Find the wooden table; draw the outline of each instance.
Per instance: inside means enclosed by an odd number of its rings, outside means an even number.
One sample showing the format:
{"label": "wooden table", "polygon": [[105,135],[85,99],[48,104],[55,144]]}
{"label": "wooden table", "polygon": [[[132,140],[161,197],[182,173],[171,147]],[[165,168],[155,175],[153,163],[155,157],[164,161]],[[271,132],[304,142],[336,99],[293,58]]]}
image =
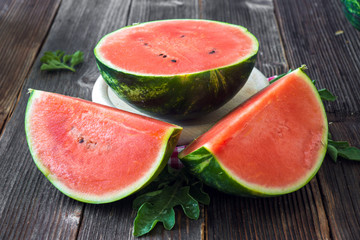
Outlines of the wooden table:
{"label": "wooden table", "polygon": [[[133,0],[111,0],[107,1],[85,0],[0,0],[0,7],[0,221],[0,239],[133,239],[132,229],[135,212],[131,209],[132,197],[111,204],[97,205],[86,204],[70,199],[54,188],[35,166],[28,150],[24,130],[24,115],[28,97],[27,89],[32,88],[55,92],[91,100],[92,87],[99,74],[94,58],[93,49],[98,40],[105,34],[128,24],[158,19],[181,18],[198,18],[219,20],[245,26],[257,36],[261,45],[256,66],[267,76],[281,73],[305,63],[309,68],[307,72],[312,79],[316,79],[318,88],[325,87],[338,96],[337,102],[325,102],[332,136],[336,140],[345,140],[360,148],[360,32],[351,26],[342,13],[340,0]],[[209,189],[211,204],[201,208],[201,215],[198,221],[187,219],[181,211],[177,210],[176,225],[171,232],[158,227],[143,239],[360,239],[360,163],[342,160],[335,164],[327,156],[320,170],[310,183],[297,192],[276,198],[254,199],[231,196]],[[75,73],[63,71],[53,72],[41,72],[39,59],[45,51],[58,49],[71,53],[80,50],[84,52],[85,62],[77,68]]]}

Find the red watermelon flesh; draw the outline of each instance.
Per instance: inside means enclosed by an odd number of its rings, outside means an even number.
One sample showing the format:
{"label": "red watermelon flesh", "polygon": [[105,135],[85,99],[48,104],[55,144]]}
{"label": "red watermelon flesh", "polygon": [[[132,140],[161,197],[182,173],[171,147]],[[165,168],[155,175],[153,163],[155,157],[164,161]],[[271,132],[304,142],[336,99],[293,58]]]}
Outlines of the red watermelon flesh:
{"label": "red watermelon flesh", "polygon": [[[275,195],[290,192],[299,188],[311,179],[320,167],[326,150],[327,140],[327,124],[326,115],[321,101],[316,89],[309,78],[299,69],[277,81],[236,109],[207,132],[201,136],[185,149],[180,155],[183,161],[191,165],[191,155],[195,156],[198,149],[205,148],[217,160],[221,168],[236,182],[244,188],[247,194],[262,195]],[[202,166],[201,171],[205,171]]]}
{"label": "red watermelon flesh", "polygon": [[234,64],[253,54],[258,44],[255,38],[244,28],[234,25],[212,21],[190,20],[168,20],[166,21],[156,21],[123,28],[104,37],[96,48],[97,53],[99,58],[114,68],[136,73],[143,75],[174,75],[191,73],[204,71]]}
{"label": "red watermelon flesh", "polygon": [[122,198],[141,188],[157,175],[165,165],[169,156],[176,145],[177,140],[181,131],[180,127],[174,125],[104,106],[83,100],[62,95],[35,90],[31,90],[31,95],[27,108],[25,124],[28,143],[31,153],[36,164],[49,180],[61,191],[71,197],[84,202],[99,203],[114,201]]}

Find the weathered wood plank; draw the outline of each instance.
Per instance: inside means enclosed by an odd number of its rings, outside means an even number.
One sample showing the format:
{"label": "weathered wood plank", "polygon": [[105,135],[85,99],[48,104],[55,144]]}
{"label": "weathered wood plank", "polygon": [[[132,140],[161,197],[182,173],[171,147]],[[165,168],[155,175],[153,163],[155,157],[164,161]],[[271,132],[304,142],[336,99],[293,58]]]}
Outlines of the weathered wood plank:
{"label": "weathered wood plank", "polygon": [[[288,69],[288,60],[291,67],[296,67],[303,63],[311,62],[309,74],[319,79],[319,85],[327,87],[334,91],[340,89],[340,103],[328,103],[327,109],[336,113],[329,117],[336,122],[329,126],[335,139],[347,139],[360,148],[359,125],[357,100],[358,96],[354,91],[360,88],[354,80],[359,67],[348,59],[359,60],[357,32],[352,29],[342,15],[335,11],[339,6],[338,2],[328,6],[329,10],[318,9],[313,6],[326,6],[326,1],[305,2],[311,11],[305,13],[305,18],[298,17],[299,2],[275,0],[275,10],[282,35],[280,40],[278,25],[273,13],[274,7],[271,0],[259,1],[245,1],[175,0],[171,1],[159,0],[109,1],[105,4],[100,1],[80,0],[76,1],[64,0],[40,54],[44,51],[62,49],[69,53],[80,50],[85,52],[85,62],[77,68],[77,72],[39,72],[40,65],[38,56],[22,92],[19,103],[0,140],[0,239],[132,239],[132,222],[136,214],[131,208],[132,197],[111,204],[97,205],[82,204],[67,197],[54,188],[36,168],[27,149],[23,126],[23,121],[27,98],[26,89],[30,87],[89,99],[93,84],[99,74],[94,61],[92,50],[98,40],[105,34],[128,24],[150,20],[170,18],[205,18],[225,21],[245,26],[259,38],[261,46],[256,66],[267,76],[284,72]],[[209,189],[212,199],[211,205],[202,209],[202,217],[197,221],[188,220],[181,211],[177,210],[177,220],[175,228],[171,231],[164,231],[160,225],[144,239],[304,239],[360,239],[359,226],[360,176],[359,164],[345,161],[334,164],[327,159],[316,178],[300,191],[285,196],[268,199],[253,199],[230,196]],[[331,32],[341,26],[345,33],[335,37],[343,37],[342,40],[331,38]],[[332,73],[341,78],[341,83],[326,80]],[[305,34],[319,32],[317,37],[304,38]],[[0,15],[1,19],[6,18],[8,12],[1,10]],[[339,61],[327,57],[339,54]],[[4,6],[11,1],[6,0],[0,3],[0,7]],[[318,19],[328,19],[332,25],[323,21],[317,22]],[[313,25],[306,27],[300,24],[305,22]],[[280,41],[284,42],[286,58]],[[350,88],[349,96],[343,95]],[[325,38],[316,43],[319,36]],[[328,45],[317,47],[319,43]],[[321,64],[314,60],[322,60]],[[345,106],[345,110],[341,110],[341,106]],[[347,43],[344,37],[349,37]],[[306,48],[310,43],[311,49]],[[325,71],[326,78],[322,78]],[[355,116],[351,117],[353,111]]]}
{"label": "weathered wood plank", "polygon": [[[360,32],[353,28],[346,19],[341,9],[341,1],[333,0],[309,0],[303,1],[289,0],[275,0],[276,12],[284,43],[286,55],[291,68],[295,68],[303,64],[307,64],[311,78],[317,80],[318,87],[325,87],[338,96],[338,100],[334,103],[326,103],[326,108],[327,112],[334,113],[340,117],[352,114],[359,115],[360,105],[360,95],[357,93],[360,88],[359,73],[360,75]],[[344,33],[339,35],[335,33],[341,29]]]}
{"label": "weathered wood plank", "polygon": [[212,204],[207,209],[207,221],[208,239],[218,239],[222,236],[226,239],[318,239],[330,239],[330,233],[316,178],[306,186],[297,192],[284,196],[274,198],[256,199],[231,196],[216,192],[211,191]]}
{"label": "weathered wood plank", "polygon": [[133,1],[129,17],[128,24],[136,23],[155,20],[168,19],[184,19],[188,18],[193,19],[199,18],[199,4],[197,0],[133,0]]}
{"label": "weathered wood plank", "polygon": [[[326,158],[319,176],[320,184],[323,196],[331,232],[333,239],[360,239],[360,163],[341,159],[335,164],[330,158]],[[354,118],[347,121],[341,122],[335,122],[330,125],[331,132],[334,139],[347,139],[351,144],[360,148],[360,135],[359,131],[360,127],[360,121],[358,118]]]}
{"label": "weathered wood plank", "polygon": [[26,77],[44,40],[59,6],[60,0],[50,1],[52,0],[41,1],[41,5],[38,0],[19,1],[21,0],[2,0],[0,4],[0,64],[0,135],[4,125],[11,114],[16,104],[19,93]]}

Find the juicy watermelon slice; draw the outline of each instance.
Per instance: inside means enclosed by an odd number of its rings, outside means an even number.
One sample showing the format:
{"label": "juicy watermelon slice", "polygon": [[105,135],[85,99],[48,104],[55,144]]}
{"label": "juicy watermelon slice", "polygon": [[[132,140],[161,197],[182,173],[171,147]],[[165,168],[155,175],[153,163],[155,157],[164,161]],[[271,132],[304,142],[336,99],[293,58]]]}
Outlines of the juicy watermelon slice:
{"label": "juicy watermelon slice", "polygon": [[77,200],[90,203],[106,203],[121,199],[140,189],[157,176],[166,164],[175,147],[181,131],[181,127],[153,119],[141,116],[72,97],[36,90],[30,90],[31,94],[27,105],[25,120],[25,130],[30,151],[34,161],[39,169],[55,187],[68,196]]}
{"label": "juicy watermelon slice", "polygon": [[106,82],[122,100],[141,111],[152,115],[170,119],[186,119],[198,117],[210,112],[220,107],[232,98],[243,86],[247,80],[254,66],[259,46],[257,39],[244,27],[232,24],[206,20],[182,19],[173,19],[148,22],[125,27],[108,34],[99,41],[94,50],[96,61],[101,74]]}
{"label": "juicy watermelon slice", "polygon": [[328,131],[328,125],[325,111],[317,90],[306,74],[299,68],[275,82],[237,108],[187,147],[179,155],[185,166],[207,184],[227,193],[249,196],[274,196],[289,193],[299,189],[312,179],[320,167],[326,152]]}

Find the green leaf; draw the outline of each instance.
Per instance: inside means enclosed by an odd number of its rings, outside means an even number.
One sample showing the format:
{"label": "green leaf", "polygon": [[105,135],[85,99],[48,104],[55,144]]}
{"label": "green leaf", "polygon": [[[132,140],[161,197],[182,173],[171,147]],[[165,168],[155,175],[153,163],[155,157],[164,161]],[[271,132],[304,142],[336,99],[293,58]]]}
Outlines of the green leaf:
{"label": "green leaf", "polygon": [[333,101],[334,101],[338,98],[337,97],[333,95],[330,91],[324,88],[325,89],[319,89],[318,92],[322,100]]}
{"label": "green leaf", "polygon": [[63,63],[67,63],[71,60],[72,56],[70,55],[64,55],[63,58]]}
{"label": "green leaf", "polygon": [[330,139],[328,139],[328,144],[333,146],[337,148],[345,148],[350,146],[350,144],[348,142],[344,141],[334,141]]}
{"label": "green leaf", "polygon": [[135,236],[140,236],[145,234],[152,230],[158,222],[162,222],[166,230],[171,230],[175,223],[175,213],[173,208],[178,205],[180,205],[187,216],[192,219],[198,219],[200,212],[198,202],[190,196],[189,192],[190,186],[180,187],[177,183],[173,186],[168,186],[162,190],[158,191],[153,195],[149,194],[143,195],[134,200],[135,204],[133,205],[138,205],[142,203],[139,209],[136,217],[134,221],[134,232],[133,232]]}
{"label": "green leaf", "polygon": [[345,159],[357,161],[360,161],[360,149],[350,146],[349,142],[343,141],[334,141],[330,139],[328,139],[328,143],[327,152],[331,158],[334,162],[337,162],[338,157],[341,157]]}
{"label": "green leaf", "polygon": [[360,149],[359,149],[355,147],[346,147],[348,148],[338,149],[338,156],[349,160],[360,161]]}
{"label": "green leaf", "polygon": [[154,205],[150,203],[146,202],[139,208],[138,213],[134,221],[134,233],[133,231],[134,236],[141,236],[151,231],[156,225],[159,221],[163,223],[164,227],[168,230],[172,229],[175,224],[175,213],[173,208],[164,209],[163,208],[161,212],[158,212],[158,209],[154,207]]}
{"label": "green leaf", "polygon": [[72,55],[71,62],[70,60],[71,67],[73,67],[83,62],[83,52],[79,51],[77,51]]}
{"label": "green leaf", "polygon": [[[69,70],[75,72],[75,70],[74,66],[75,66],[80,63],[83,62],[83,52],[79,51],[78,51],[71,55],[65,55],[65,51],[58,50],[53,52],[52,51],[48,51],[44,53],[40,60],[43,64],[41,65],[40,69],[46,71],[60,70],[64,69]],[[70,62],[70,65],[68,65],[68,62]]]}
{"label": "green leaf", "polygon": [[327,152],[332,160],[336,163],[337,162],[338,152],[336,148],[337,147],[331,146],[333,145],[328,144],[327,148]]}
{"label": "green leaf", "polygon": [[192,197],[199,202],[203,204],[208,205],[210,204],[210,198],[208,194],[203,191],[203,183],[199,181],[195,183],[190,186],[190,190],[189,192]]}
{"label": "green leaf", "polygon": [[154,228],[158,222],[162,222],[166,230],[171,230],[175,223],[175,212],[173,208],[180,205],[186,216],[192,219],[198,219],[200,213],[199,202],[205,204],[209,204],[210,200],[209,196],[203,190],[203,184],[197,179],[184,170],[175,170],[170,167],[168,167],[150,184],[142,190],[138,197],[133,200],[133,208],[137,211],[137,215],[134,221],[134,229],[133,234],[136,236],[140,236],[146,234]]}
{"label": "green leaf", "polygon": [[157,190],[159,191],[155,191],[143,194],[135,198],[133,202],[133,209],[139,209],[145,202],[150,201],[155,197],[158,197],[161,193],[162,195],[162,190]]}

